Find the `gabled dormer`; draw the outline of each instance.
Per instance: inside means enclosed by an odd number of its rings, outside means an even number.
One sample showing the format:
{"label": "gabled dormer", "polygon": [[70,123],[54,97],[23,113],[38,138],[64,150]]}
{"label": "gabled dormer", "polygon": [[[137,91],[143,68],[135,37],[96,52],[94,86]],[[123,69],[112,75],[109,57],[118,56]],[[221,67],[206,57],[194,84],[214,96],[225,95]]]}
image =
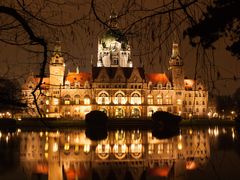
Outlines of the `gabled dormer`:
{"label": "gabled dormer", "polygon": [[115,74],[112,80],[114,82],[126,82],[126,77],[124,75],[123,69],[119,67],[116,69],[116,70]]}
{"label": "gabled dormer", "polygon": [[127,82],[132,83],[142,83],[143,82],[143,78],[142,78],[140,70],[144,70],[140,68],[133,68],[131,73],[130,77]]}
{"label": "gabled dormer", "polygon": [[103,67],[104,68],[100,68],[100,70],[97,76],[94,81],[97,82],[110,82],[110,78],[108,74],[107,69]]}

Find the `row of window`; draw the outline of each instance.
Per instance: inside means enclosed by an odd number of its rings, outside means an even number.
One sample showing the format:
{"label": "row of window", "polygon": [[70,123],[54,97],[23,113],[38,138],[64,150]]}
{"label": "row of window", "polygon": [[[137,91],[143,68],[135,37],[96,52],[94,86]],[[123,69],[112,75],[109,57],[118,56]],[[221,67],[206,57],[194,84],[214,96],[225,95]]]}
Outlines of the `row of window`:
{"label": "row of window", "polygon": [[[205,101],[200,101],[202,102],[196,101],[195,102],[195,105],[205,105],[206,104]],[[193,105],[194,103],[194,102],[190,101],[187,103],[187,101],[183,101],[183,105]]]}
{"label": "row of window", "polygon": [[185,97],[205,97],[205,93],[195,93],[195,95],[194,95],[190,93],[186,94],[185,93]]}

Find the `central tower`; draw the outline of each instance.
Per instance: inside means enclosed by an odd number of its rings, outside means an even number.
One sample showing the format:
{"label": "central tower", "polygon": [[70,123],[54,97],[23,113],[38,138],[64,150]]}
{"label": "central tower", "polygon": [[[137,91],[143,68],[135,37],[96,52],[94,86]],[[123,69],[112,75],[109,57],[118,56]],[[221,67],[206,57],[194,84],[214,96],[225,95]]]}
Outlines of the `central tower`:
{"label": "central tower", "polygon": [[117,19],[117,15],[113,12],[112,11],[108,24],[109,28],[101,37],[98,42],[98,56],[97,67],[131,67],[133,66],[131,58],[131,53],[129,44],[127,39],[123,32],[119,29],[119,24]]}

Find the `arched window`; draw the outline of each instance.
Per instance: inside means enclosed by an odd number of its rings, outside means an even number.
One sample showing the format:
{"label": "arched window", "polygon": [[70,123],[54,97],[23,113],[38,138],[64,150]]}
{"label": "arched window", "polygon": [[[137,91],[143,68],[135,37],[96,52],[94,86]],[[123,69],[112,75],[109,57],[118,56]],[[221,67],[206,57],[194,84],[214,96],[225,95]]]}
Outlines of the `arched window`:
{"label": "arched window", "polygon": [[85,97],[84,95],[84,104],[90,104],[90,98],[87,94]]}
{"label": "arched window", "polygon": [[124,95],[124,94],[119,92],[119,93],[116,94],[114,98],[114,104],[125,104],[126,102]]}
{"label": "arched window", "polygon": [[152,95],[148,95],[148,104],[153,104],[153,96]]}
{"label": "arched window", "polygon": [[166,86],[167,89],[171,89],[171,83],[167,83]]}
{"label": "arched window", "polygon": [[98,99],[97,100],[98,104],[109,104],[110,103],[109,96],[107,93],[103,92],[101,94],[100,92]]}
{"label": "arched window", "polygon": [[79,95],[75,95],[74,98],[75,104],[80,104],[80,96]]}
{"label": "arched window", "polygon": [[64,98],[64,104],[69,105],[71,101],[70,102],[71,98],[70,95],[65,95]]}
{"label": "arched window", "polygon": [[135,93],[132,94],[131,99],[131,104],[141,104],[141,99],[140,94],[139,94],[135,92]]}
{"label": "arched window", "polygon": [[160,83],[157,84],[157,89],[162,89],[162,84]]}
{"label": "arched window", "polygon": [[131,115],[132,113],[132,117],[138,118],[139,116],[140,118],[140,110],[137,108],[133,108],[132,111]]}
{"label": "arched window", "polygon": [[117,108],[115,112],[115,117],[119,118],[123,118],[124,116],[124,110],[121,108]]}

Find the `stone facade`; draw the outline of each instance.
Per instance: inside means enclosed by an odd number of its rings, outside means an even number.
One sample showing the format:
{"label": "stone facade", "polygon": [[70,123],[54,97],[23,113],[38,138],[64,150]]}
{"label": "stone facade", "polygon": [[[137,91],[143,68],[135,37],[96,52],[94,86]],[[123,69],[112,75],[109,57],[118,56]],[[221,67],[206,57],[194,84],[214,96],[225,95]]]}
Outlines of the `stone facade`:
{"label": "stone facade", "polygon": [[[208,91],[201,80],[184,79],[183,62],[180,56],[179,48],[177,43],[173,43],[172,49],[172,53],[169,60],[169,73],[145,73],[144,67],[135,67],[131,59],[131,49],[126,37],[119,29],[114,17],[109,22],[111,28],[99,38],[98,45],[98,57],[96,65],[91,67],[91,72],[79,72],[78,66],[75,72],[71,72],[65,73],[65,67],[63,54],[61,51],[60,43],[57,43],[49,63],[49,69],[50,73],[49,77],[44,77],[42,87],[42,91],[37,94],[38,98],[39,109],[45,117],[69,117],[77,119],[85,119],[85,114],[93,110],[100,110],[105,112],[110,117],[118,118],[131,117],[147,117],[152,115],[152,113],[159,110],[166,111],[186,117],[191,117],[196,116],[201,117],[207,115],[208,99]],[[32,76],[26,82],[23,86],[23,97],[32,109],[26,113],[35,116],[38,114],[33,105],[33,98],[31,94],[33,87],[39,82],[39,78]]]}

